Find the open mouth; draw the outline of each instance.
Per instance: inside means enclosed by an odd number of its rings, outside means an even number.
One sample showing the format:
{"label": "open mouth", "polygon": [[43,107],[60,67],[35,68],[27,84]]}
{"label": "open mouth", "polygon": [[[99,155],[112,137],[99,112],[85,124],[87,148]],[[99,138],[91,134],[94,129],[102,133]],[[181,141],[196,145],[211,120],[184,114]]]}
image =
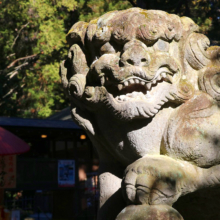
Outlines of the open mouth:
{"label": "open mouth", "polygon": [[[101,86],[97,86],[96,89],[102,91],[100,96],[94,96],[99,97],[103,100],[103,89],[107,90],[105,94],[106,96],[105,101],[102,101],[111,112],[117,117],[124,120],[129,120],[135,118],[150,118],[157,114],[164,104],[170,101],[174,102],[176,98],[173,95],[172,91],[175,86],[178,82],[181,77],[180,70],[177,65],[159,64],[154,68],[147,67],[147,68],[132,66],[127,67],[118,69],[103,67],[97,72],[98,67],[94,73],[96,72]],[[98,103],[98,100],[93,102]]]}
{"label": "open mouth", "polygon": [[[131,76],[125,79],[117,85],[118,90],[112,91],[106,86],[107,90],[113,95],[114,99],[118,102],[134,101],[143,100],[148,101],[153,98],[155,94],[157,89],[163,84],[165,83],[172,84],[174,79],[175,79],[175,75],[171,76],[174,75],[166,68],[161,68],[155,76],[151,81],[148,81],[137,76]],[[174,99],[171,95],[169,99]],[[168,101],[165,97],[164,101]]]}
{"label": "open mouth", "polygon": [[148,82],[140,78],[136,77],[130,77],[122,82],[122,84],[119,84],[118,87],[120,93],[114,97],[118,102],[129,101],[131,101],[135,99],[138,100],[146,100],[152,98],[156,88],[158,86],[163,82],[165,82],[172,83],[170,75],[169,75],[164,72],[156,78],[151,82]]}
{"label": "open mouth", "polygon": [[[176,99],[169,92],[172,86],[172,84],[168,83],[165,81],[161,80],[156,83],[161,84],[154,87],[153,85],[150,90],[145,89],[146,92],[144,93],[140,91],[131,91],[128,93],[123,94],[115,97],[111,94],[109,92],[108,97],[108,99],[107,106],[111,108],[115,115],[122,119],[145,118],[150,118],[156,115],[165,103],[170,102],[168,101],[173,101]],[[134,88],[136,87],[129,86],[126,88],[125,86],[124,90]]]}

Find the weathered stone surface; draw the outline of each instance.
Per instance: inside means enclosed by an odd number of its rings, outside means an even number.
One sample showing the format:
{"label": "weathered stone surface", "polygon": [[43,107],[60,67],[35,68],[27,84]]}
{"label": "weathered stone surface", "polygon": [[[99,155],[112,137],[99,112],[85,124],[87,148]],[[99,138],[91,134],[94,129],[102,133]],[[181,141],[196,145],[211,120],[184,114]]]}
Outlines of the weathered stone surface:
{"label": "weathered stone surface", "polygon": [[142,205],[136,206],[132,205],[123,209],[119,215],[117,216],[116,220],[137,220],[135,219],[142,220],[183,220],[182,216],[173,208],[171,206],[165,205],[159,205],[155,206],[155,205],[150,206],[146,205]]}
{"label": "weathered stone surface", "polygon": [[[99,220],[128,219],[182,219],[179,210],[185,219],[194,219],[180,204],[184,204],[184,197],[178,200],[180,196],[188,195],[190,199],[194,195],[206,197],[207,188],[220,186],[220,68],[220,47],[210,47],[208,38],[198,33],[198,26],[190,19],[186,17],[181,18],[162,11],[144,10],[137,8],[127,10],[110,12],[88,23],[84,22],[79,22],[73,25],[67,36],[67,40],[70,46],[67,60],[62,62],[60,68],[60,73],[64,88],[71,101],[73,119],[86,131],[98,151],[100,158],[100,199]],[[207,219],[198,214],[200,220]],[[172,208],[173,203],[178,211]],[[216,211],[216,215],[212,212],[212,216],[218,216]],[[198,210],[195,205],[193,210]]]}

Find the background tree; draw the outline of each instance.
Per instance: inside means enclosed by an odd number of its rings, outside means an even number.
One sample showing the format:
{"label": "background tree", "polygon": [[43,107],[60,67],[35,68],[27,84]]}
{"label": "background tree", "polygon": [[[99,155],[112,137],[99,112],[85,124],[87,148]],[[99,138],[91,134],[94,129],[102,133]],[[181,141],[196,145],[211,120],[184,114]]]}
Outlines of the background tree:
{"label": "background tree", "polygon": [[0,2],[0,8],[0,73],[1,82],[0,87],[0,106],[0,115],[31,117],[47,117],[56,109],[64,107],[65,100],[60,89],[58,71],[60,60],[66,52],[66,46],[65,39],[66,27],[69,17],[69,12],[74,10],[77,4],[75,0],[59,0],[55,1],[49,0],[7,0]]}

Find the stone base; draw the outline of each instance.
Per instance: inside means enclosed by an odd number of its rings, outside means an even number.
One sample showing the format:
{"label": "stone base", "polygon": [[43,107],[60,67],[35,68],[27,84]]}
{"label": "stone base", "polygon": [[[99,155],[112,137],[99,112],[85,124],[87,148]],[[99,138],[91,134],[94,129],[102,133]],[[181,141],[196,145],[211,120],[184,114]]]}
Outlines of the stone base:
{"label": "stone base", "polygon": [[182,216],[173,208],[167,205],[151,205],[153,206],[145,205],[130,205],[121,211],[121,213],[117,216],[116,220],[161,220],[183,220]]}

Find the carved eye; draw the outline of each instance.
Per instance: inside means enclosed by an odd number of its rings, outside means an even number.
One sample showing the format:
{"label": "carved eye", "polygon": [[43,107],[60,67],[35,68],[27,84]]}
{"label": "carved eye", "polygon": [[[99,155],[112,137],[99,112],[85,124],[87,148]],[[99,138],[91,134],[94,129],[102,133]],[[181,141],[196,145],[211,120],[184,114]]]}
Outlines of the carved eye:
{"label": "carved eye", "polygon": [[158,50],[161,51],[168,52],[169,50],[169,43],[163,40],[159,39],[154,45],[153,47],[157,52]]}
{"label": "carved eye", "polygon": [[100,49],[100,53],[101,55],[106,54],[116,53],[116,52],[113,46],[108,42],[104,44]]}

